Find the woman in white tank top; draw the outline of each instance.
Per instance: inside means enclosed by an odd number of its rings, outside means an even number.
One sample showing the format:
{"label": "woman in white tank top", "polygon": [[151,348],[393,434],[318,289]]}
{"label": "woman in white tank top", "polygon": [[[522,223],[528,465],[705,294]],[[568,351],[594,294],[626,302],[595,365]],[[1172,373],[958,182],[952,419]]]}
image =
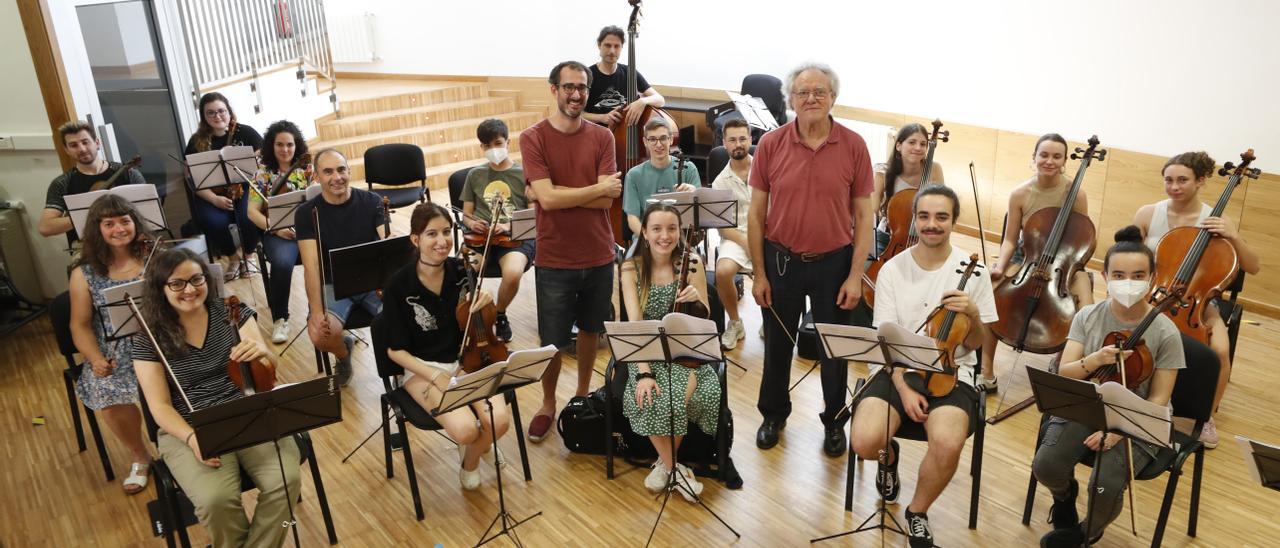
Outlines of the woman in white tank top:
{"label": "woman in white tank top", "polygon": [[[1162,171],[1165,191],[1169,198],[1142,207],[1136,212],[1133,223],[1143,231],[1145,244],[1154,251],[1162,237],[1171,229],[1182,227],[1203,227],[1232,244],[1237,253],[1241,267],[1247,273],[1254,276],[1260,269],[1260,259],[1240,235],[1234,222],[1227,218],[1211,216],[1212,208],[1202,202],[1198,194],[1208,177],[1212,176],[1215,166],[1214,160],[1204,152],[1187,152],[1173,157],[1166,163]],[[1210,302],[1204,309],[1204,320],[1210,331],[1209,345],[1218,356],[1220,364],[1220,376],[1216,387],[1213,407],[1215,415],[1225,391],[1231,368],[1227,330],[1216,305]],[[1201,439],[1209,449],[1217,446],[1218,438],[1215,420],[1211,419],[1204,428]],[[1177,268],[1181,265],[1157,264],[1157,268]]]}

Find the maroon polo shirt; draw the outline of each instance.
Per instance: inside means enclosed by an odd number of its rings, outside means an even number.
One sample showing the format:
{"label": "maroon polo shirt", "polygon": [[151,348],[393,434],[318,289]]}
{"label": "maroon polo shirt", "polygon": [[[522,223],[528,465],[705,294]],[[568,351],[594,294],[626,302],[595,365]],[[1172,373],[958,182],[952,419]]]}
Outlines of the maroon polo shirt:
{"label": "maroon polo shirt", "polygon": [[866,143],[861,136],[833,120],[828,139],[815,150],[808,147],[801,140],[796,122],[792,121],[764,135],[757,145],[750,175],[750,186],[768,194],[768,208],[765,222],[764,237],[797,253],[824,253],[850,244],[853,240],[852,198],[869,196],[873,190],[873,171]]}
{"label": "maroon polo shirt", "polygon": [[[580,188],[596,184],[598,176],[617,172],[613,136],[607,128],[585,121],[577,132],[567,134],[557,130],[545,119],[521,132],[520,144],[526,183],[547,178],[556,186]],[[551,210],[544,209],[539,201],[535,201],[537,229],[535,263],[538,267],[568,269],[586,269],[608,264],[614,260],[614,240],[608,210],[579,207]]]}

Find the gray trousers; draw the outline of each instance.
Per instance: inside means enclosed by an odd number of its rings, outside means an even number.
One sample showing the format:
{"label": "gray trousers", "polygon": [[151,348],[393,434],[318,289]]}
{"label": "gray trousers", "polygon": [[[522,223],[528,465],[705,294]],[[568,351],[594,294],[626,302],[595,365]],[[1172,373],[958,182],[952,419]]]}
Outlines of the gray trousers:
{"label": "gray trousers", "polygon": [[[1043,440],[1035,455],[1032,466],[1033,472],[1038,481],[1049,489],[1057,500],[1068,494],[1076,465],[1085,454],[1091,452],[1083,442],[1094,432],[1082,424],[1054,417],[1047,426]],[[1088,489],[1080,489],[1077,501],[1077,505],[1088,505],[1088,490],[1093,491],[1093,512],[1088,519],[1090,530],[1087,534],[1090,539],[1099,534],[1122,513],[1124,491],[1128,482],[1126,445],[1123,441],[1102,454],[1100,469],[1096,467],[1091,472]],[[1133,441],[1133,463],[1135,471],[1143,469],[1151,460],[1156,448],[1144,442]]]}

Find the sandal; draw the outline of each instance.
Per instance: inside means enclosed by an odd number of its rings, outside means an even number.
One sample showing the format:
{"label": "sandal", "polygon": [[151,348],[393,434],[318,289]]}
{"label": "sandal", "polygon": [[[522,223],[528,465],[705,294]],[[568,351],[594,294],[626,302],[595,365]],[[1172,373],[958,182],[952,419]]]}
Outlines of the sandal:
{"label": "sandal", "polygon": [[136,463],[135,461],[132,465],[129,475],[122,483],[125,493],[130,495],[139,493],[146,488],[150,471],[149,463]]}

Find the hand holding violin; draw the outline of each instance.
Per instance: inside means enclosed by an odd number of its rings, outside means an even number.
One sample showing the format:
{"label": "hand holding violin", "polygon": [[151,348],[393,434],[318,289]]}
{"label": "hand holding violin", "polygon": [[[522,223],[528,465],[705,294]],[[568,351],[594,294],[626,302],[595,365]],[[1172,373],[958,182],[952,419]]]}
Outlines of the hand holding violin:
{"label": "hand holding violin", "polygon": [[965,315],[980,321],[980,313],[976,306],[969,297],[968,293],[964,291],[955,289],[949,289],[943,293],[941,304],[944,309]]}
{"label": "hand holding violin", "polygon": [[1113,345],[1107,345],[1082,359],[1081,364],[1090,374],[1099,368],[1107,365],[1116,364],[1118,354],[1121,360],[1126,360],[1133,354],[1133,350],[1124,350],[1123,352],[1117,347]]}
{"label": "hand holding violin", "polygon": [[231,349],[229,359],[239,362],[252,362],[271,355],[263,343],[254,340],[242,339],[239,343]]}
{"label": "hand holding violin", "polygon": [[468,219],[468,227],[473,233],[482,234],[488,232],[489,228],[488,222],[480,219]]}

